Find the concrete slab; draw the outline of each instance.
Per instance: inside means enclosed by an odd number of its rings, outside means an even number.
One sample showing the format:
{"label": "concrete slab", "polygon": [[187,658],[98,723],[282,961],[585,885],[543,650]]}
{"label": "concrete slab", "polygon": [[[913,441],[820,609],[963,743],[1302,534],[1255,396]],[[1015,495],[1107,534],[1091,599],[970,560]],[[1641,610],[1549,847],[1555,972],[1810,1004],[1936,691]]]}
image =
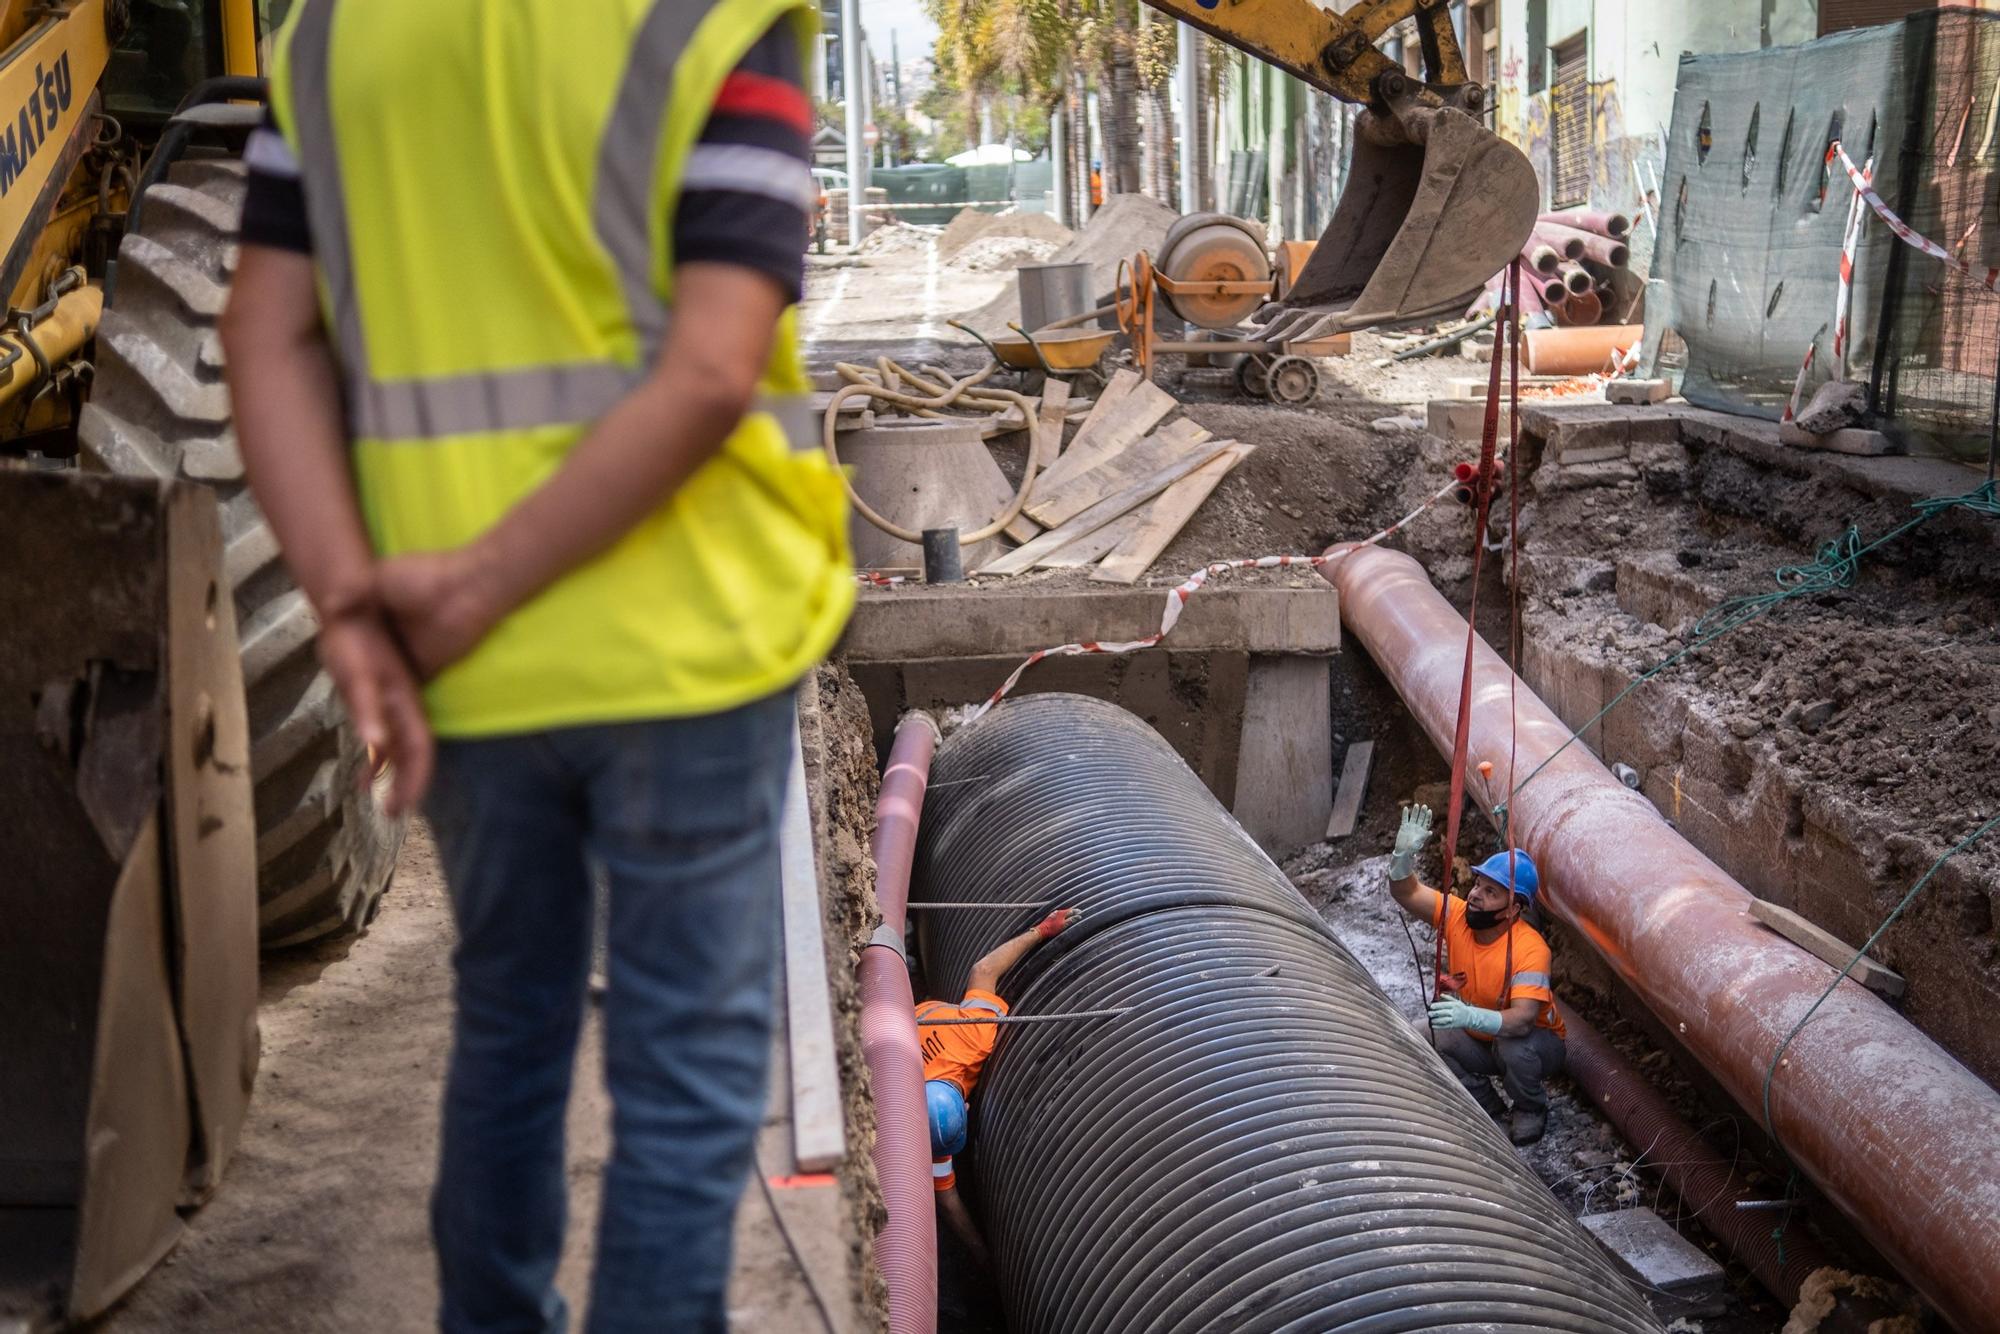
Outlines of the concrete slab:
{"label": "concrete slab", "polygon": [[[1130,642],[1158,633],[1169,589],[1159,587],[1042,590],[981,586],[932,588],[919,585],[863,589],[841,648],[850,664],[1027,654],[1068,642]],[[1207,588],[1190,600],[1166,645],[1180,652],[1223,650],[1325,656],[1340,650],[1338,599],[1330,585],[1320,588]]]}
{"label": "concrete slab", "polygon": [[[1427,428],[1430,434],[1443,438],[1476,444],[1483,439],[1486,404],[1482,400],[1447,399],[1432,399],[1427,408]],[[1503,401],[1498,414],[1499,438],[1503,441],[1511,437],[1510,415],[1507,405]]]}
{"label": "concrete slab", "polygon": [[1629,405],[1662,403],[1671,397],[1672,387],[1667,380],[1623,379],[1612,381],[1605,386],[1605,400],[1611,404]]}
{"label": "concrete slab", "polygon": [[1250,662],[1238,754],[1233,810],[1247,832],[1275,859],[1324,838],[1333,800],[1330,664],[1326,659],[1291,656],[1255,656]]}
{"label": "concrete slab", "polygon": [[1637,1282],[1657,1313],[1664,1317],[1720,1313],[1725,1307],[1723,1266],[1680,1235],[1668,1222],[1649,1209],[1636,1208],[1584,1216],[1579,1221],[1607,1250],[1625,1273]]}

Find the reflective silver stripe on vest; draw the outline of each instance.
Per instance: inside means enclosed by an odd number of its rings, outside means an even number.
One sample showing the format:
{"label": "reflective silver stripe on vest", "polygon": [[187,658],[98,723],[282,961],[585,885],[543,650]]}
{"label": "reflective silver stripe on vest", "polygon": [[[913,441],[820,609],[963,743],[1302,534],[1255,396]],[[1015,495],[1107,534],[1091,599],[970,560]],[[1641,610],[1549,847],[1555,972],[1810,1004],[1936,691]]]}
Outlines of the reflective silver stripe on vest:
{"label": "reflective silver stripe on vest", "polygon": [[677,63],[710,7],[692,0],[656,0],[640,26],[616,94],[598,160],[593,219],[599,238],[614,261],[645,359],[650,361],[664,340],[669,314],[653,283],[653,250],[649,226],[654,201],[660,197],[657,169]]}
{"label": "reflective silver stripe on vest", "polygon": [[[349,235],[331,112],[329,62],[334,0],[305,0],[291,44],[294,131],[298,139],[308,215],[316,259],[327,286],[334,324],[335,346],[353,398],[353,389],[368,379],[365,339],[362,334],[349,245]],[[364,422],[353,420],[349,428],[369,435]],[[349,403],[350,414],[356,414],[356,404]]]}
{"label": "reflective silver stripe on vest", "polygon": [[1550,988],[1550,979],[1548,973],[1523,971],[1515,973],[1510,980],[1509,987],[1532,987],[1546,989]]}
{"label": "reflective silver stripe on vest", "polygon": [[[361,439],[416,440],[586,422],[599,417],[642,380],[643,370],[606,362],[563,365],[386,381],[373,376],[361,322],[331,105],[330,38],[335,0],[305,0],[291,46],[295,123],[315,252],[331,301],[335,343],[346,381],[350,431]],[[663,342],[670,312],[653,286],[649,210],[658,193],[656,168],[675,68],[709,6],[694,0],[657,0],[638,31],[600,151],[593,221],[614,263],[642,349],[642,365],[651,366]],[[794,450],[811,435],[793,419],[810,411],[805,400],[771,400]]]}
{"label": "reflective silver stripe on vest", "polygon": [[644,376],[636,369],[610,363],[590,363],[408,380],[361,380],[352,386],[350,410],[358,437],[377,440],[423,440],[507,430],[570,425],[600,418],[640,383]]}

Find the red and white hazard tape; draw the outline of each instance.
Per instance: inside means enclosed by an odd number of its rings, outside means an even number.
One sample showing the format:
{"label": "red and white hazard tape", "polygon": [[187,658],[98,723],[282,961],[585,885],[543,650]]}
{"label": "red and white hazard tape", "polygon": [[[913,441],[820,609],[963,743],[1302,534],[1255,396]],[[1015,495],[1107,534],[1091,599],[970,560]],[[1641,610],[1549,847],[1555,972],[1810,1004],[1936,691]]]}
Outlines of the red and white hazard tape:
{"label": "red and white hazard tape", "polygon": [[1844,376],[1846,372],[1846,355],[1849,330],[1849,313],[1858,242],[1864,218],[1862,189],[1872,190],[1872,176],[1873,160],[1871,156],[1859,176],[1856,193],[1850,201],[1849,215],[1844,230],[1834,328],[1833,356],[1836,374]]}
{"label": "red and white hazard tape", "polygon": [[[1837,140],[1830,144],[1824,160],[1829,169],[1838,158],[1855,188],[1844,229],[1833,328],[1832,373],[1836,377],[1846,376],[1851,300],[1858,245],[1864,217],[1863,202],[1870,204],[1899,235],[1923,248],[1928,245],[1901,223],[1872,190],[1873,157],[1863,168],[1856,170]],[[1817,333],[1805,356],[1781,421],[1790,422],[1795,419],[1803,396],[1804,387],[1817,353]],[[1948,258],[1941,249],[1932,247],[1935,254]]]}
{"label": "red and white hazard tape", "polygon": [[907,575],[886,576],[874,571],[863,571],[856,573],[855,577],[858,582],[864,585],[884,587],[905,583]]}
{"label": "red and white hazard tape", "polygon": [[[1053,657],[1092,654],[1121,654],[1150,648],[1159,644],[1175,627],[1187,602],[1214,576],[1234,569],[1268,569],[1298,566],[1320,567],[1342,558],[1352,548],[1321,556],[1285,555],[1215,562],[1198,570],[1168,592],[1159,632],[1137,640],[1122,642],[1079,641],[1037,651],[1021,663],[986,701],[966,719],[967,723],[982,716],[1009,694],[1029,669],[1042,660]],[[1463,483],[1456,476],[1413,510],[1353,547],[1373,546],[1382,542],[1457,490]]]}
{"label": "red and white hazard tape", "polygon": [[1859,195],[1897,236],[1911,246],[1935,258],[1989,290],[2000,291],[2000,267],[1976,269],[1937,243],[1922,236],[1912,229],[1885,204],[1873,189],[1870,175],[1854,165],[1838,140],[1828,147],[1829,161],[1836,155]]}

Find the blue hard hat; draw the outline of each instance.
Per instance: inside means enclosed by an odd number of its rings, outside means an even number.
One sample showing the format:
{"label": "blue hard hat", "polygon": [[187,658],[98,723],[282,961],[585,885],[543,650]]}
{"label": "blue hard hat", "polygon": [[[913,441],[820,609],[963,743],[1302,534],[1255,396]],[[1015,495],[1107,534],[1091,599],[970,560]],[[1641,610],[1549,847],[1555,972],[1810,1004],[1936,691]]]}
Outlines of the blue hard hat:
{"label": "blue hard hat", "polygon": [[1517,849],[1510,853],[1506,851],[1495,853],[1473,869],[1473,873],[1484,877],[1502,886],[1511,888],[1514,894],[1533,904],[1540,886],[1538,871],[1528,855]]}
{"label": "blue hard hat", "polygon": [[964,1149],[967,1133],[967,1110],[964,1096],[955,1084],[945,1080],[928,1080],[925,1089],[932,1157],[945,1158],[956,1154]]}

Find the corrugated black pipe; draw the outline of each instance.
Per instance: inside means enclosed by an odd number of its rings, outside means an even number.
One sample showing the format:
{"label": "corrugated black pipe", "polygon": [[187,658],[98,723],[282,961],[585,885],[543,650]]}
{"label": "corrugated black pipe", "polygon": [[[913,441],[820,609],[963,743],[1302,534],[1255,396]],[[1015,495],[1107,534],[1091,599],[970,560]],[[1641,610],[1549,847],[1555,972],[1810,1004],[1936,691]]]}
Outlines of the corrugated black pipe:
{"label": "corrugated black pipe", "polygon": [[[949,738],[937,753],[914,877],[927,900],[1051,900],[1085,909],[1085,920],[1032,953],[1001,984],[1017,1014],[1133,1007],[1122,1017],[1006,1028],[977,1093],[968,1182],[976,1191],[1011,1329],[1020,1334],[1443,1330],[1658,1331],[1654,1317],[1279,871],[1163,740],[1132,715],[1095,699],[1045,693],[1010,702]],[[1022,912],[924,914],[920,940],[932,994],[956,995],[977,956],[1039,915]]]}

